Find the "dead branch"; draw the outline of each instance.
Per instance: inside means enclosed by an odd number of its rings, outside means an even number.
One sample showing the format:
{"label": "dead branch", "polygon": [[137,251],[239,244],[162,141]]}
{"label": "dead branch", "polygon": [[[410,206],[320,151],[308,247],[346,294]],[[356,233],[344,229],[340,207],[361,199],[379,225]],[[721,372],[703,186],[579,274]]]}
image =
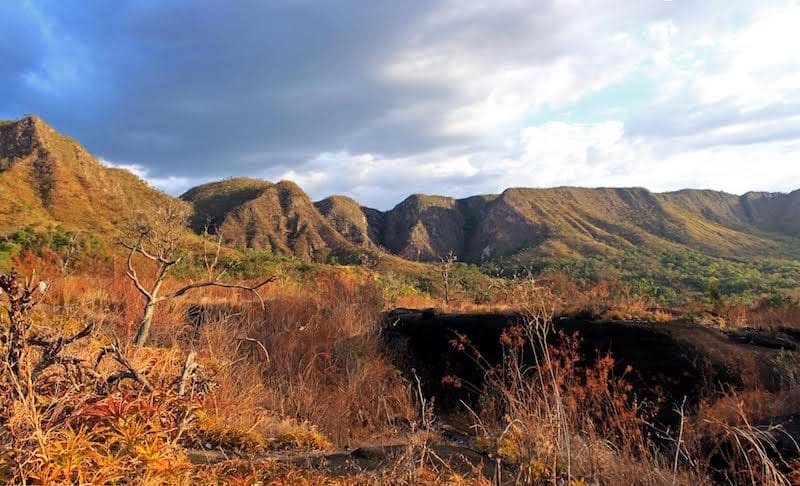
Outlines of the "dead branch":
{"label": "dead branch", "polygon": [[116,337],[112,345],[101,350],[95,363],[96,369],[105,356],[109,355],[119,364],[125,369],[111,375],[106,379],[106,383],[111,386],[125,379],[132,379],[141,385],[146,393],[152,392],[154,388],[150,383],[132,364],[123,354],[119,342]]}
{"label": "dead branch", "polygon": [[196,355],[197,354],[193,351],[188,354],[184,364],[182,370],[179,382],[178,391],[178,395],[182,396],[185,394],[187,385],[189,381],[192,377],[195,371],[199,365],[195,361]]}
{"label": "dead branch", "polygon": [[219,263],[223,238],[221,233],[216,233],[216,240],[213,254],[213,258],[209,261],[209,254],[206,249],[207,240],[210,236],[207,225],[204,230],[203,247],[203,260],[209,280],[214,281],[219,281],[222,277],[227,272],[227,268],[223,268],[219,273],[215,275],[216,269]]}
{"label": "dead branch", "polygon": [[157,299],[158,302],[173,299],[181,296],[192,290],[207,287],[219,287],[224,288],[245,290],[254,294],[257,296],[263,308],[265,304],[261,295],[256,291],[265,285],[276,280],[276,276],[273,275],[254,286],[248,286],[237,284],[231,284],[215,281],[209,281],[190,284],[183,287],[171,293]]}
{"label": "dead branch", "polygon": [[[5,340],[7,347],[5,360],[14,378],[18,380],[20,376],[20,363],[26,347],[27,335],[30,325],[28,316],[32,308],[41,302],[48,288],[47,284],[43,281],[35,282],[35,271],[21,285],[18,273],[13,272],[0,275],[0,296],[4,295],[9,305],[3,307],[7,314],[9,321],[8,335]],[[38,294],[38,300],[34,299]]]}
{"label": "dead branch", "polygon": [[31,382],[35,382],[41,373],[51,366],[58,364],[66,366],[69,365],[80,366],[84,360],[78,358],[60,355],[64,347],[80,339],[90,336],[95,328],[95,323],[91,323],[74,335],[68,338],[60,337],[52,341],[48,341],[41,338],[32,337],[25,342],[29,345],[43,348],[39,361],[31,373]]}
{"label": "dead branch", "polygon": [[246,336],[244,336],[239,338],[240,340],[249,342],[257,344],[260,347],[264,354],[266,359],[266,363],[269,364],[271,361],[270,355],[268,351],[262,342],[256,339]]}

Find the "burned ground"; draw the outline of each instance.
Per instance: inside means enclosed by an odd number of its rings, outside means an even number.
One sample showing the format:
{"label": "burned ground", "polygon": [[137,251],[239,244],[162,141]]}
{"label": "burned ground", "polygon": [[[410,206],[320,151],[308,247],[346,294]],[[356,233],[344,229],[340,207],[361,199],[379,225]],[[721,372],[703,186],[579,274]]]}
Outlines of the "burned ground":
{"label": "burned ground", "polygon": [[[755,331],[730,333],[682,321],[659,323],[559,318],[554,321],[548,339],[555,347],[564,336],[576,336],[580,341],[580,352],[586,366],[610,352],[615,361],[615,371],[619,375],[625,374],[639,397],[649,399],[662,398],[665,421],[669,418],[667,412],[686,397],[688,406],[694,406],[708,391],[725,391],[751,385],[774,391],[782,381],[773,363],[781,348],[793,349],[798,344],[793,336],[762,331]],[[523,316],[515,313],[483,314],[443,314],[430,310],[422,311],[399,309],[387,314],[383,334],[384,342],[395,361],[411,378],[415,373],[422,382],[423,393],[434,398],[440,412],[455,411],[464,403],[475,406],[486,369],[499,363],[503,354],[500,335],[512,326],[523,322]],[[464,385],[458,388],[448,385],[446,377],[458,377]],[[460,350],[454,345],[456,340],[469,343],[468,350]],[[478,353],[482,358],[483,365],[475,361]]]}

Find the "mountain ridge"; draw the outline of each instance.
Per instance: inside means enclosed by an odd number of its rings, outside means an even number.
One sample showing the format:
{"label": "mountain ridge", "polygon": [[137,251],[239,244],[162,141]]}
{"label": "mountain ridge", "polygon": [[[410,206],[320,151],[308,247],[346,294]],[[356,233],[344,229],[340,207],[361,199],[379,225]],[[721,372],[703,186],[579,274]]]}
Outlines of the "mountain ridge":
{"label": "mountain ridge", "polygon": [[[641,188],[587,188],[575,187],[535,188],[509,188],[500,193],[459,198],[413,193],[387,212],[370,208],[347,196],[332,196],[315,202],[295,183],[288,181],[273,182],[250,178],[230,178],[191,188],[178,199],[194,208],[190,223],[192,231],[219,233],[229,246],[265,250],[323,262],[335,256],[338,261],[357,261],[359,252],[372,252],[425,262],[438,262],[452,253],[461,262],[513,268],[604,258],[634,264],[642,259],[659,266],[679,256],[704,255],[736,262],[756,259],[796,262],[800,251],[800,190],[784,193],[754,191],[739,195],[711,190],[685,190],[657,193]],[[62,135],[39,118],[31,116],[12,122],[0,122],[0,231],[10,231],[24,225],[60,224],[69,229],[114,233],[133,214],[176,201],[127,171],[103,166],[75,140]]]}
{"label": "mountain ridge", "polygon": [[[348,196],[331,196],[313,204],[321,218],[304,214],[311,226],[328,231],[332,229],[345,238],[346,244],[338,240],[329,248],[335,250],[352,246],[371,249],[379,248],[409,260],[438,261],[452,252],[462,261],[476,263],[537,249],[541,249],[533,258],[560,252],[578,257],[588,254],[599,254],[652,245],[700,247],[717,256],[733,258],[751,255],[778,255],[789,257],[800,243],[794,231],[796,221],[800,219],[800,210],[794,206],[800,191],[785,193],[754,192],[739,196],[712,190],[689,190],[655,193],[643,188],[592,188],[559,187],[555,188],[509,188],[501,193],[458,198],[414,193],[386,212],[363,206]],[[295,186],[295,196],[309,200],[307,195]],[[181,198],[191,202],[191,190]]]}

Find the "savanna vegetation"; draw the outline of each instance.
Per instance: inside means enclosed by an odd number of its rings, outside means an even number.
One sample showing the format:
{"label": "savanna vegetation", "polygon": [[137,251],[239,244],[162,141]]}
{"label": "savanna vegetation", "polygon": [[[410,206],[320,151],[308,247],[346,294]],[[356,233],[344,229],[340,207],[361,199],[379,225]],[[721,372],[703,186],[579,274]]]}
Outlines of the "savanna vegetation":
{"label": "savanna vegetation", "polygon": [[[368,251],[338,256],[348,265],[318,264],[261,251],[228,249],[214,236],[195,236],[183,231],[188,212],[166,209],[133,220],[119,242],[53,226],[47,230],[20,229],[0,241],[0,280],[2,371],[0,390],[0,482],[14,483],[283,484],[514,484],[709,484],[722,480],[736,484],[790,484],[799,480],[789,459],[774,453],[775,435],[755,425],[762,418],[799,413],[800,357],[788,349],[775,364],[787,379],[777,391],[754,386],[709,391],[694,410],[682,410],[678,429],[655,430],[652,420],[653,403],[640,399],[625,375],[615,375],[613,354],[585,367],[570,336],[551,346],[547,333],[558,316],[667,322],[678,318],[720,328],[793,326],[800,323],[798,296],[781,287],[744,295],[712,273],[691,300],[668,299],[655,281],[555,272],[494,276],[454,258],[430,265],[391,266]],[[501,336],[506,359],[493,367],[474,357],[486,377],[479,408],[464,407],[458,418],[466,433],[458,447],[473,452],[485,463],[449,461],[445,455],[447,417],[440,415],[434,397],[425,396],[416,376],[399,372],[381,338],[384,311],[397,307],[437,307],[444,310],[478,312],[519,311],[527,319]],[[349,451],[371,445],[384,452],[390,444],[395,452],[373,464],[368,454],[348,455]],[[469,341],[453,343],[467,354],[476,353]],[[539,366],[528,367],[531,355]]]}

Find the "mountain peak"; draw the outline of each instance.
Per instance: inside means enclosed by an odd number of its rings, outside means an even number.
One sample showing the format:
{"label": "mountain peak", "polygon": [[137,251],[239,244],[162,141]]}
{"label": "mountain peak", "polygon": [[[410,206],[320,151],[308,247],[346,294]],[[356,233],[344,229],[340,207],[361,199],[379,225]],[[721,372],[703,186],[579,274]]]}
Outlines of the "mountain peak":
{"label": "mountain peak", "polygon": [[28,115],[14,121],[0,122],[0,230],[11,229],[19,226],[21,221],[33,225],[59,223],[69,228],[95,230],[101,232],[114,232],[123,220],[129,217],[136,211],[154,207],[166,202],[167,196],[151,188],[147,184],[130,173],[108,169],[95,160],[77,141],[61,134],[36,115]]}
{"label": "mountain peak", "polygon": [[191,219],[191,226],[196,231],[203,231],[205,227],[214,230],[221,224],[226,214],[234,208],[239,206],[258,197],[269,188],[275,186],[271,182],[260,179],[241,177],[206,183],[189,190],[179,197],[194,206],[194,213]]}
{"label": "mountain peak", "polygon": [[356,200],[346,196],[334,195],[313,204],[328,222],[332,226],[350,242],[359,246],[374,247],[375,243],[372,239],[370,232],[369,223],[364,210]]}
{"label": "mountain peak", "polygon": [[20,158],[29,155],[43,144],[42,134],[45,129],[53,130],[40,118],[34,115],[29,115],[15,121],[0,122],[0,157],[5,163],[0,162],[0,170],[9,169],[11,160]]}

